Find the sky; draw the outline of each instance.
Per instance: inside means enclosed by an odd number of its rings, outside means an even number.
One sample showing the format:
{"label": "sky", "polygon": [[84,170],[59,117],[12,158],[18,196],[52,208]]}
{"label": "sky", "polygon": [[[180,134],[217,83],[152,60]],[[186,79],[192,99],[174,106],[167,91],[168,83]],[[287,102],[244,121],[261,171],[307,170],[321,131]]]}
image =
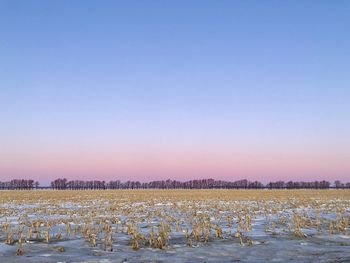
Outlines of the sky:
{"label": "sky", "polygon": [[244,1],[179,1],[107,1],[38,1],[0,0],[0,181],[16,178],[32,178],[46,184],[55,178],[147,181],[168,178],[182,180],[205,178],[236,180],[244,178],[266,182],[274,180],[350,180],[350,1]]}

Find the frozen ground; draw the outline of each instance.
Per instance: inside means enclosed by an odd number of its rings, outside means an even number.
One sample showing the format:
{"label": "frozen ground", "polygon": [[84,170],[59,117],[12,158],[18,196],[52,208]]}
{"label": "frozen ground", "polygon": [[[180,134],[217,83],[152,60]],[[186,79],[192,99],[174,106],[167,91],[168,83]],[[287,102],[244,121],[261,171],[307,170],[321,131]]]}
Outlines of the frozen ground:
{"label": "frozen ground", "polygon": [[[188,195],[168,196],[163,191],[159,196],[153,193],[149,196],[146,191],[140,193],[131,191],[116,195],[111,192],[105,194],[97,191],[72,193],[54,191],[57,195],[40,193],[35,193],[33,197],[28,193],[23,193],[25,198],[18,196],[12,198],[13,192],[8,197],[1,193],[0,216],[0,262],[350,262],[350,201],[348,192],[328,195],[318,194],[314,197],[288,193],[276,193],[276,197],[261,195],[251,191],[252,196],[227,196],[225,192],[218,192],[214,195],[198,192]],[[161,248],[153,243],[157,241],[162,242]]]}
{"label": "frozen ground", "polygon": [[[51,244],[41,244],[31,245],[30,251],[21,257],[15,256],[17,248],[13,246],[8,246],[1,243],[1,262],[287,262],[350,262],[350,243],[348,239],[339,238],[337,241],[328,241],[325,239],[316,237],[306,241],[301,241],[291,240],[284,238],[270,238],[268,242],[262,245],[246,246],[242,247],[227,241],[216,242],[206,245],[201,244],[195,247],[181,246],[172,246],[165,250],[148,248],[144,248],[134,251],[127,246],[119,245],[115,245],[115,250],[112,252],[103,251],[102,249],[89,247],[83,240],[71,240],[55,242]],[[58,252],[56,246],[63,246],[66,252]]]}

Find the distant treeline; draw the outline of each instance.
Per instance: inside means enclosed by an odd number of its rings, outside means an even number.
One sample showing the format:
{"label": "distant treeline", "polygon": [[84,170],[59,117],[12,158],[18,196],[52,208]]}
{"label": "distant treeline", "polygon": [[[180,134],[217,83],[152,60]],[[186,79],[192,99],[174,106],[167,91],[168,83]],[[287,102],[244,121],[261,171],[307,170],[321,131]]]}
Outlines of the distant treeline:
{"label": "distant treeline", "polygon": [[[245,179],[234,181],[226,181],[210,179],[205,179],[185,181],[185,182],[174,180],[166,180],[146,182],[132,181],[121,182],[120,180],[106,182],[104,181],[69,181],[66,179],[57,179],[50,183],[52,189],[70,189],[74,190],[83,189],[260,189],[264,188],[273,189],[326,189],[331,188],[331,183],[326,181],[300,182],[295,182],[291,181],[287,182],[282,181],[272,182],[265,185],[258,181],[249,181]],[[338,180],[334,182],[334,188],[350,188],[350,183],[342,183]]]}
{"label": "distant treeline", "polygon": [[29,179],[16,179],[6,182],[1,182],[0,180],[0,189],[2,190],[6,189],[10,190],[30,190],[35,188],[39,188],[39,182]]}
{"label": "distant treeline", "polygon": [[282,181],[270,182],[264,185],[264,184],[258,181],[250,181],[245,179],[234,181],[226,181],[210,179],[192,180],[183,182],[170,179],[166,180],[146,182],[132,181],[121,182],[120,180],[110,181],[108,182],[96,180],[92,181],[72,180],[70,181],[64,178],[60,178],[51,182],[50,187],[40,187],[39,182],[33,180],[23,179],[15,179],[8,182],[0,182],[0,190],[28,190],[42,188],[49,188],[59,190],[63,190],[68,189],[73,190],[116,189],[327,189],[331,188],[340,189],[350,189],[350,183],[343,183],[338,180],[332,184],[327,181],[319,181],[305,182],[301,181],[297,182],[291,181],[286,182]]}

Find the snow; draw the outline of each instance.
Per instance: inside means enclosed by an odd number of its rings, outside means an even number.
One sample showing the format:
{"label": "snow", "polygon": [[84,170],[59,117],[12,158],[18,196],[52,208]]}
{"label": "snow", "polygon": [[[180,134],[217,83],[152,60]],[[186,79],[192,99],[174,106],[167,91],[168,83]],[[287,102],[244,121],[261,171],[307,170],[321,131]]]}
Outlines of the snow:
{"label": "snow", "polygon": [[[0,225],[7,223],[16,230],[26,221],[41,220],[52,220],[58,223],[51,228],[51,240],[49,244],[34,238],[23,244],[24,256],[15,256],[19,244],[9,245],[5,244],[5,235],[3,227],[0,232],[0,254],[1,262],[136,262],[270,262],[350,262],[350,244],[349,227],[343,232],[329,234],[327,230],[328,221],[337,219],[337,205],[342,201],[344,210],[343,215],[348,221],[350,211],[349,200],[332,199],[323,204],[319,199],[319,215],[323,221],[321,231],[317,231],[315,227],[302,227],[301,230],[308,238],[298,238],[294,236],[294,226],[289,230],[287,225],[278,224],[278,220],[285,217],[291,224],[295,212],[302,218],[315,219],[317,214],[314,206],[309,205],[294,207],[292,203],[297,203],[299,199],[293,199],[289,202],[272,200],[264,202],[252,201],[224,201],[220,200],[178,201],[173,203],[168,201],[154,200],[142,202],[131,202],[127,200],[118,200],[118,210],[108,209],[113,207],[113,201],[100,200],[92,202],[67,201],[54,204],[41,199],[36,203],[17,202],[5,202],[0,205],[1,210]],[[180,218],[179,225],[182,229],[176,232],[174,221],[166,249],[157,249],[142,245],[139,250],[135,251],[130,247],[130,237],[126,232],[120,233],[121,229],[131,222],[136,222],[141,233],[146,236],[150,234],[150,225],[155,227],[155,233],[161,221],[157,213],[164,213],[175,218]],[[119,231],[113,238],[113,251],[104,251],[102,242],[98,241],[97,247],[91,247],[79,232],[75,237],[74,232],[75,227],[83,227],[85,223],[97,227],[97,218],[106,219],[108,223],[114,218],[116,223],[112,225],[113,233],[118,227]],[[197,242],[193,240],[192,248],[188,246],[185,236],[187,226],[192,232],[193,222],[197,219],[207,218],[213,224],[218,224],[222,228],[224,239],[216,238],[213,231],[210,238],[210,242]],[[249,232],[243,232],[243,236],[252,239],[252,247],[246,243],[242,246],[238,238],[234,236],[238,223],[238,213],[245,207],[249,208],[253,229]],[[69,221],[73,231],[70,236],[66,236],[66,225],[63,221]],[[227,215],[232,217],[234,227],[228,228],[226,219]],[[62,239],[55,238],[60,228],[62,233]],[[44,238],[45,223],[42,223],[42,233],[40,237]],[[93,221],[89,220],[94,212],[98,212]],[[276,228],[272,230],[271,223],[276,222]],[[191,221],[189,215],[195,215],[196,219]],[[265,203],[269,214],[264,214]],[[63,247],[64,251],[60,253],[58,247]],[[102,239],[103,235],[99,233],[98,237]],[[277,208],[277,212],[272,211]]]}

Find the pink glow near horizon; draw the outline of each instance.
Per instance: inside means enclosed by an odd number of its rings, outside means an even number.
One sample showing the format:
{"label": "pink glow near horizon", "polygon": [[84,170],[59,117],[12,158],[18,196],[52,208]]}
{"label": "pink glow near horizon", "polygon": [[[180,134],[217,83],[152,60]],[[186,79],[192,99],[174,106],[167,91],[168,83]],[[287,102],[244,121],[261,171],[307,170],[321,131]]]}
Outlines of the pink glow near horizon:
{"label": "pink glow near horizon", "polygon": [[264,182],[278,180],[302,180],[306,181],[317,180],[331,180],[339,179],[345,181],[349,180],[350,165],[345,158],[340,158],[334,154],[297,152],[281,153],[245,152],[241,151],[223,152],[198,151],[184,152],[169,151],[107,152],[74,152],[67,153],[63,152],[39,153],[32,153],[28,155],[15,155],[2,158],[0,165],[1,180],[17,178],[32,178],[46,183],[57,177],[65,177],[69,179],[88,180],[96,179],[103,180],[136,180],[145,181],[172,178],[170,179],[186,180],[202,178],[210,178],[226,180],[236,180],[245,178],[251,180],[258,180]]}

